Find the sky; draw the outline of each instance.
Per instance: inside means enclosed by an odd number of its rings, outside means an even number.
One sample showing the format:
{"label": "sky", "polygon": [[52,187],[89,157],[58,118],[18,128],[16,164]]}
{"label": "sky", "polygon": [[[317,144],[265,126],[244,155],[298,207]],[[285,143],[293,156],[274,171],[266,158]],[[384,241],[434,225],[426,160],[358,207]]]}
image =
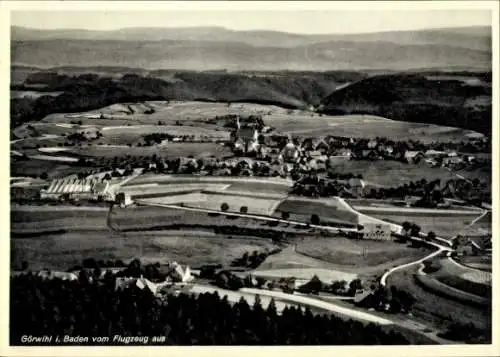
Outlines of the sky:
{"label": "sky", "polygon": [[206,10],[169,10],[130,11],[102,10],[53,11],[11,10],[11,25],[43,29],[75,29],[108,30],[131,27],[183,27],[216,26],[236,30],[271,30],[303,34],[358,33],[452,27],[475,26],[490,26],[492,21],[491,12],[487,10],[462,9],[434,10],[427,9],[375,10],[296,10],[292,9],[287,11],[279,10],[268,11],[264,10],[223,10],[207,7]]}

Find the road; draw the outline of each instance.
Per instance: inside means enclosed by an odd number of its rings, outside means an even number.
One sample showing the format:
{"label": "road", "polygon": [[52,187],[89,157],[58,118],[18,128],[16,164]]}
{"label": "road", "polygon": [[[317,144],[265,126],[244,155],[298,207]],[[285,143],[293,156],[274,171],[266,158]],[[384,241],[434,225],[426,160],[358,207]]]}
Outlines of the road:
{"label": "road", "polygon": [[385,326],[397,326],[411,330],[422,335],[439,344],[449,344],[453,342],[441,338],[437,336],[436,331],[432,331],[429,327],[405,317],[390,316],[389,318],[380,316],[380,314],[368,312],[357,309],[336,304],[335,301],[342,300],[332,296],[331,302],[319,299],[315,297],[302,294],[289,294],[278,291],[273,291],[254,288],[243,288],[237,291],[232,291],[211,286],[198,284],[193,284],[189,291],[196,294],[217,292],[221,296],[226,296],[229,302],[236,303],[242,298],[246,300],[249,305],[253,304],[258,295],[262,305],[265,309],[273,298],[274,298],[277,311],[281,312],[285,306],[307,306],[327,312],[346,318],[355,320],[366,323],[372,323]]}
{"label": "road", "polygon": [[247,218],[264,221],[268,221],[291,224],[305,227],[316,228],[329,231],[336,232],[358,232],[357,228],[342,228],[325,226],[309,224],[297,221],[290,220],[286,220],[267,216],[243,213],[233,212],[221,212],[220,210],[216,210],[199,208],[187,207],[170,204],[152,203],[147,201],[141,200],[135,200],[135,203],[140,205],[162,207],[181,210],[198,212],[205,213],[215,213],[222,214],[228,216]]}

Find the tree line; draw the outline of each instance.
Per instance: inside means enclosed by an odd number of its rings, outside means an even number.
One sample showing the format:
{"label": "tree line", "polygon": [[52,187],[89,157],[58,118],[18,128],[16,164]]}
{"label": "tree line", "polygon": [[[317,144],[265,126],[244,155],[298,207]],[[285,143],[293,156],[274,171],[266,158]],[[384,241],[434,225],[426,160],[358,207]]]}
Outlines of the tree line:
{"label": "tree line", "polygon": [[314,314],[309,308],[287,307],[279,314],[273,301],[265,310],[258,298],[252,307],[243,299],[233,305],[224,297],[207,293],[196,296],[185,294],[169,295],[163,300],[155,297],[146,289],[142,290],[134,286],[115,292],[115,278],[110,274],[98,283],[93,283],[83,275],[77,281],[47,280],[28,274],[11,278],[10,301],[10,345],[20,345],[22,335],[51,335],[112,336],[116,334],[124,336],[166,336],[165,345],[382,345],[394,345],[409,344],[408,340],[398,332],[384,330],[378,326],[349,320],[345,321],[332,315]]}

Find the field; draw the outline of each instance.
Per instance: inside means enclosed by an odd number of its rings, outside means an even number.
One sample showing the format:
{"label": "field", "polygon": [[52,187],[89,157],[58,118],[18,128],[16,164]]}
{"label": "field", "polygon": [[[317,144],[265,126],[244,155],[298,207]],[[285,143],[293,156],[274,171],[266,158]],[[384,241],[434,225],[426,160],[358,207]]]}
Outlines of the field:
{"label": "field", "polygon": [[336,222],[341,221],[345,223],[357,224],[357,215],[336,206],[334,201],[318,200],[297,198],[288,198],[279,205],[277,207],[275,211],[275,216],[281,217],[282,212],[289,212],[291,220],[295,220],[303,222],[310,222],[311,216],[312,214],[316,214],[320,217],[320,222]]}
{"label": "field", "polygon": [[260,269],[252,271],[252,275],[257,277],[258,276],[273,279],[292,277],[296,278],[299,282],[299,284],[304,283],[311,279],[315,274],[322,281],[325,283],[330,283],[333,281],[339,281],[341,280],[350,281],[356,278],[356,274],[328,269],[314,268],[288,268],[286,269],[280,269],[262,270]]}
{"label": "field", "polygon": [[[486,272],[462,266],[455,264],[448,259],[441,259],[439,262],[440,268],[435,274],[436,278],[440,281],[442,277],[446,278],[451,276],[457,278],[456,280],[463,280],[474,284],[488,286],[491,288],[492,284],[492,275],[490,272]],[[469,291],[467,292],[474,293],[473,291]],[[458,288],[458,285],[453,287]]]}
{"label": "field", "polygon": [[[359,137],[374,137],[379,136],[396,137],[401,140],[416,139],[426,142],[438,140],[450,141],[464,140],[474,132],[461,129],[418,123],[402,122],[371,115],[348,115],[336,116],[320,115],[311,111],[286,109],[275,106],[245,103],[216,103],[191,101],[181,102],[150,101],[142,103],[116,104],[87,112],[71,114],[50,114],[40,122],[35,124],[35,128],[41,133],[60,135],[64,129],[59,124],[67,125],[71,122],[82,122],[82,129],[89,125],[100,129],[104,136],[97,143],[116,145],[137,145],[142,135],[150,133],[167,132],[174,135],[188,135],[203,136],[207,138],[228,139],[228,129],[223,127],[224,121],[214,121],[215,116],[236,115],[261,115],[267,125],[275,128],[277,133],[307,136],[322,136],[329,135]],[[65,133],[75,132],[79,127],[66,128]],[[152,108],[156,112],[149,114],[145,112]],[[29,136],[39,136],[29,131]],[[22,133],[23,129],[15,129]],[[157,125],[160,120],[163,125]]]}
{"label": "field", "polygon": [[[379,161],[367,161],[349,160],[342,162],[335,166],[332,172],[360,174],[363,175],[365,181],[369,184],[379,185],[393,187],[414,181],[418,181],[424,178],[428,181],[439,179],[445,181],[454,178],[453,174],[444,168],[438,167],[433,168],[424,163],[416,164],[408,164],[395,161],[377,160]],[[485,173],[471,171],[463,174],[468,178],[472,179],[477,177],[483,180],[487,178]]]}
{"label": "field", "polygon": [[142,147],[116,146],[92,146],[73,149],[70,151],[83,157],[97,157],[112,158],[116,156],[120,157],[127,156],[151,156],[155,154],[170,158],[194,156],[208,156],[213,155],[217,157],[233,156],[231,152],[228,148],[216,143],[169,143],[160,146]]}
{"label": "field", "polygon": [[492,273],[492,261],[491,256],[487,256],[485,255],[483,256],[465,256],[455,259],[458,261],[462,264],[469,267],[487,272]]}
{"label": "field", "polygon": [[448,127],[427,124],[404,122],[392,120],[377,116],[367,115],[320,116],[300,112],[297,114],[292,114],[274,113],[265,118],[271,126],[275,127],[280,132],[297,135],[314,136],[319,136],[330,135],[352,137],[389,137],[398,138],[398,140],[413,140],[417,139],[426,142],[431,142],[438,139],[445,141],[459,141],[465,139],[471,131]]}
{"label": "field", "polygon": [[96,141],[96,144],[121,145],[126,145],[131,144],[135,146],[140,143],[144,144],[143,136],[147,134],[158,133],[163,133],[178,136],[194,136],[194,138],[198,140],[202,139],[209,140],[229,140],[229,132],[227,131],[208,129],[202,127],[188,126],[158,125],[131,125],[129,126],[110,126],[102,127],[102,137]]}
{"label": "field", "polygon": [[145,174],[135,178],[126,185],[126,187],[133,187],[134,185],[153,184],[170,184],[174,185],[187,184],[192,184],[196,183],[201,184],[220,184],[231,185],[226,189],[237,191],[262,192],[267,192],[279,194],[280,193],[287,193],[293,183],[292,181],[278,178],[230,177],[195,176],[183,175]]}
{"label": "field", "polygon": [[76,264],[81,264],[83,259],[91,257],[97,260],[119,259],[127,261],[140,256],[142,262],[155,262],[166,263],[173,260],[195,267],[205,264],[221,263],[226,266],[234,259],[242,256],[244,252],[260,251],[274,247],[268,240],[251,237],[231,237],[205,232],[183,230],[179,231],[139,232],[123,235],[117,235],[113,233],[104,231],[91,233],[70,232],[58,235],[47,235],[37,238],[17,238],[12,240],[12,266],[20,266],[22,261],[28,261],[32,269],[48,268],[65,270]]}
{"label": "field", "polygon": [[[406,221],[420,225],[422,233],[427,233],[430,231],[434,231],[438,237],[450,238],[458,234],[474,220],[479,214],[473,216],[461,215],[438,216],[432,215],[412,215],[406,214],[402,215],[387,213],[372,214],[368,214],[373,217],[397,224],[401,224]],[[469,231],[473,229],[473,228],[466,230]]]}
{"label": "field", "polygon": [[224,214],[216,215],[170,208],[151,206],[142,206],[122,208],[114,207],[109,214],[107,209],[101,208],[96,212],[92,208],[88,214],[89,207],[59,206],[55,207],[51,206],[35,207],[29,210],[25,208],[20,209],[13,206],[11,210],[11,232],[16,233],[31,232],[35,235],[58,230],[65,230],[71,232],[75,232],[104,229],[109,215],[109,222],[110,226],[123,232],[139,232],[145,230],[177,230],[181,228],[213,231],[217,228],[224,227],[236,227],[253,231],[256,236],[264,234],[262,230],[272,230],[278,232],[300,233],[305,236],[309,233],[304,229],[282,224],[272,228],[268,222],[249,218],[226,217]]}
{"label": "field", "polygon": [[170,195],[176,193],[186,192],[200,190],[222,190],[229,186],[224,184],[196,183],[177,184],[175,183],[169,184],[165,184],[161,185],[152,183],[153,184],[149,184],[125,186],[120,189],[120,192],[124,192],[128,194],[133,197],[151,197],[152,195],[156,196],[161,197],[162,194],[166,195]]}
{"label": "field", "polygon": [[239,212],[241,207],[244,206],[248,207],[248,214],[271,215],[275,212],[276,206],[280,204],[281,200],[277,199],[272,199],[256,198],[246,195],[245,196],[239,195],[213,194],[206,194],[206,199],[198,202],[190,202],[187,206],[191,207],[214,210],[220,210],[223,203],[227,203],[229,207],[228,212]]}
{"label": "field", "polygon": [[491,328],[491,313],[484,308],[468,306],[464,304],[435,294],[422,288],[417,284],[413,275],[417,271],[418,267],[414,267],[397,271],[388,277],[388,286],[396,286],[409,292],[416,298],[416,303],[412,310],[414,317],[418,320],[427,322],[440,329],[445,329],[453,322],[458,322],[466,324],[471,323],[480,328]]}
{"label": "field", "polygon": [[272,215],[276,206],[280,203],[279,199],[256,198],[248,195],[237,195],[208,193],[198,193],[194,192],[185,194],[141,199],[141,202],[145,202],[161,204],[183,204],[183,206],[202,209],[221,211],[221,207],[223,203],[228,203],[228,212],[240,212],[241,207],[246,206],[248,209],[247,213],[251,214],[266,215]]}
{"label": "field", "polygon": [[38,177],[43,174],[46,173],[50,179],[74,174],[88,170],[88,168],[76,166],[71,166],[66,163],[46,160],[28,160],[26,161],[11,161],[10,166],[10,174],[13,176],[34,176]]}
{"label": "field", "polygon": [[417,260],[431,253],[430,249],[422,248],[413,248],[405,244],[388,241],[356,240],[340,237],[332,238],[321,238],[303,241],[297,245],[297,252],[308,256],[317,259],[331,263],[345,270],[367,273],[375,271],[382,271],[398,265]]}

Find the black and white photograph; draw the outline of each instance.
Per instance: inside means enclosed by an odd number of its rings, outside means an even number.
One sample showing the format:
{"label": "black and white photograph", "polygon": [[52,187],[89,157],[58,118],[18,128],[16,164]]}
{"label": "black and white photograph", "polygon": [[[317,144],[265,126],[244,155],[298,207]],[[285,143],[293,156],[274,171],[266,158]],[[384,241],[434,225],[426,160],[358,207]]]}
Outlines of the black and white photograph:
{"label": "black and white photograph", "polygon": [[117,6],[111,2],[61,2],[43,9],[7,0],[2,6],[9,14],[7,45],[5,108],[4,130],[10,149],[8,176],[10,197],[4,237],[8,312],[8,346],[34,348],[42,347],[249,346],[480,346],[494,346],[493,262],[493,233],[498,177],[494,171],[498,139],[492,99],[498,95],[494,43],[498,38],[498,2],[441,2],[441,7],[409,6],[379,7],[377,1],[342,7],[333,1],[308,8],[307,2],[169,2],[154,2],[149,8],[133,1]]}

